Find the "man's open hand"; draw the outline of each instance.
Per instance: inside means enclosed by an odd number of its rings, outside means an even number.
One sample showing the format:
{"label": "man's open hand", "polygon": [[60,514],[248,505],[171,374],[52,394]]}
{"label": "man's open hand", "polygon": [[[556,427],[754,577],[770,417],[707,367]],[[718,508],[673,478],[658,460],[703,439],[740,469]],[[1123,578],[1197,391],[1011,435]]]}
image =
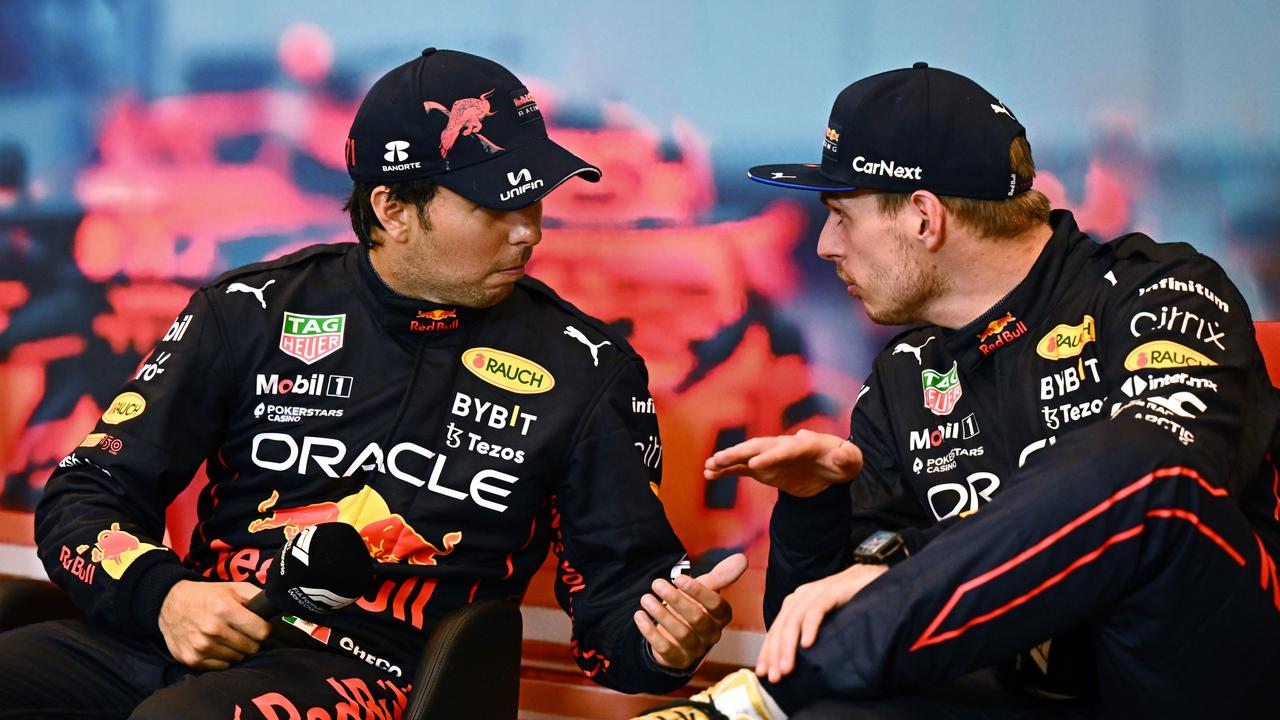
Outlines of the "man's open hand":
{"label": "man's open hand", "polygon": [[790,595],[785,598],[779,613],[770,627],[759,653],[755,670],[758,675],[767,677],[771,682],[777,682],[794,669],[798,647],[810,648],[816,640],[822,620],[833,610],[847,603],[867,585],[889,569],[885,565],[855,564],[842,572],[817,581],[801,585]]}
{"label": "man's open hand", "polygon": [[801,429],[794,435],[772,436],[754,438],[717,452],[705,462],[704,476],[709,480],[728,475],[744,475],[798,497],[811,497],[834,484],[850,482],[860,471],[863,464],[862,452],[853,443],[835,436]]}

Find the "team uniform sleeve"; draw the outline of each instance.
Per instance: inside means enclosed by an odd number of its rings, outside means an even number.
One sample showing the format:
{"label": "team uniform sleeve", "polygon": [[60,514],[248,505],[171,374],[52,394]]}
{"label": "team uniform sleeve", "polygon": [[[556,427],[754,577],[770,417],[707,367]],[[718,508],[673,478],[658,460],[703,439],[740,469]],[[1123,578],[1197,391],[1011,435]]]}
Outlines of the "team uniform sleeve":
{"label": "team uniform sleeve", "polygon": [[[1167,430],[1166,443],[1183,450],[1190,461],[1202,463],[1226,482],[1231,495],[1249,511],[1248,485],[1257,472],[1257,459],[1263,456],[1275,430],[1267,420],[1275,415],[1276,392],[1267,379],[1249,311],[1238,291],[1214,261],[1189,252],[1176,260],[1152,264],[1099,320],[1100,353],[1112,417],[1124,416]],[[1126,442],[1121,423],[1095,423],[1080,432],[1095,433],[1102,457],[1106,447]]]}
{"label": "team uniform sleeve", "polygon": [[35,528],[38,553],[51,579],[63,588],[86,615],[118,630],[159,637],[157,621],[162,601],[175,582],[196,577],[163,542],[166,506],[190,481],[199,464],[218,446],[225,419],[231,381],[220,322],[204,290],[197,292],[131,380],[118,393],[92,431],[54,470],[36,510]]}
{"label": "team uniform sleeve", "polygon": [[767,624],[771,624],[786,597],[801,585],[835,574],[850,565],[853,548],[875,530],[894,530],[903,535],[911,552],[921,548],[931,533],[930,524],[901,469],[891,438],[885,436],[888,426],[887,396],[879,372],[872,372],[852,413],[850,439],[863,453],[864,466],[858,477],[846,485],[834,486],[810,498],[800,498],[781,492],[770,522],[770,552],[766,580],[764,614]]}
{"label": "team uniform sleeve", "polygon": [[657,494],[661,478],[661,449],[656,414],[633,410],[633,399],[648,400],[647,376],[640,360],[626,362],[607,382],[577,428],[565,476],[556,489],[553,514],[554,550],[558,556],[555,589],[558,602],[571,618],[573,629],[571,652],[584,673],[603,685],[624,692],[665,693],[684,685],[692,673],[671,671],[656,664],[632,617],[655,578],[670,578],[673,568],[685,559],[685,551],[671,528]]}

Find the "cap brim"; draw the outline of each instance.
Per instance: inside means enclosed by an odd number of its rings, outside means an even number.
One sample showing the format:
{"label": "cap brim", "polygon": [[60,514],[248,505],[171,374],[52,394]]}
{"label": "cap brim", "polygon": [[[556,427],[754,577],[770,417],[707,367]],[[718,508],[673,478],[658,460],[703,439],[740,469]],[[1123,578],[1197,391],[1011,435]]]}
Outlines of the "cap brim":
{"label": "cap brim", "polygon": [[532,143],[499,153],[492,159],[434,177],[436,181],[479,205],[498,210],[517,210],[534,204],[564,182],[576,176],[592,182],[599,181],[602,174],[599,168],[588,163],[549,139],[542,139]]}
{"label": "cap brim", "polygon": [[810,191],[848,191],[858,189],[846,183],[834,180],[822,174],[820,166],[815,164],[773,164],[752,167],[748,171],[748,177],[752,180],[765,184]]}

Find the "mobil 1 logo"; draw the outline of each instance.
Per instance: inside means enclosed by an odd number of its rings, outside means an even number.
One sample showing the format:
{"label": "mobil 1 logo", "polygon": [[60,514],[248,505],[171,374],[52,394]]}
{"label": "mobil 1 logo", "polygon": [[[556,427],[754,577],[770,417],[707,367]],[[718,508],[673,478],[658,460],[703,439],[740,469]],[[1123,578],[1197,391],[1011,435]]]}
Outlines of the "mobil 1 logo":
{"label": "mobil 1 logo", "polygon": [[255,390],[257,395],[325,396],[343,398],[350,398],[354,377],[342,375],[330,375],[322,373],[316,373],[308,375],[298,374],[291,376],[286,375],[257,373],[256,377]]}

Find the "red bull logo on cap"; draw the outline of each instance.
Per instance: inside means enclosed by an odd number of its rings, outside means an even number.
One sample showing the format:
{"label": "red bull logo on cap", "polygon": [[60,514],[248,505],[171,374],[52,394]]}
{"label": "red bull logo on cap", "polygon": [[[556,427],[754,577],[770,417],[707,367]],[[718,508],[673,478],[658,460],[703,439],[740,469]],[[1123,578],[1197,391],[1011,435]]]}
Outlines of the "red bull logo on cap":
{"label": "red bull logo on cap", "polygon": [[283,352],[309,365],[339,350],[343,345],[345,325],[345,314],[325,316],[300,314],[285,311],[279,347]]}

